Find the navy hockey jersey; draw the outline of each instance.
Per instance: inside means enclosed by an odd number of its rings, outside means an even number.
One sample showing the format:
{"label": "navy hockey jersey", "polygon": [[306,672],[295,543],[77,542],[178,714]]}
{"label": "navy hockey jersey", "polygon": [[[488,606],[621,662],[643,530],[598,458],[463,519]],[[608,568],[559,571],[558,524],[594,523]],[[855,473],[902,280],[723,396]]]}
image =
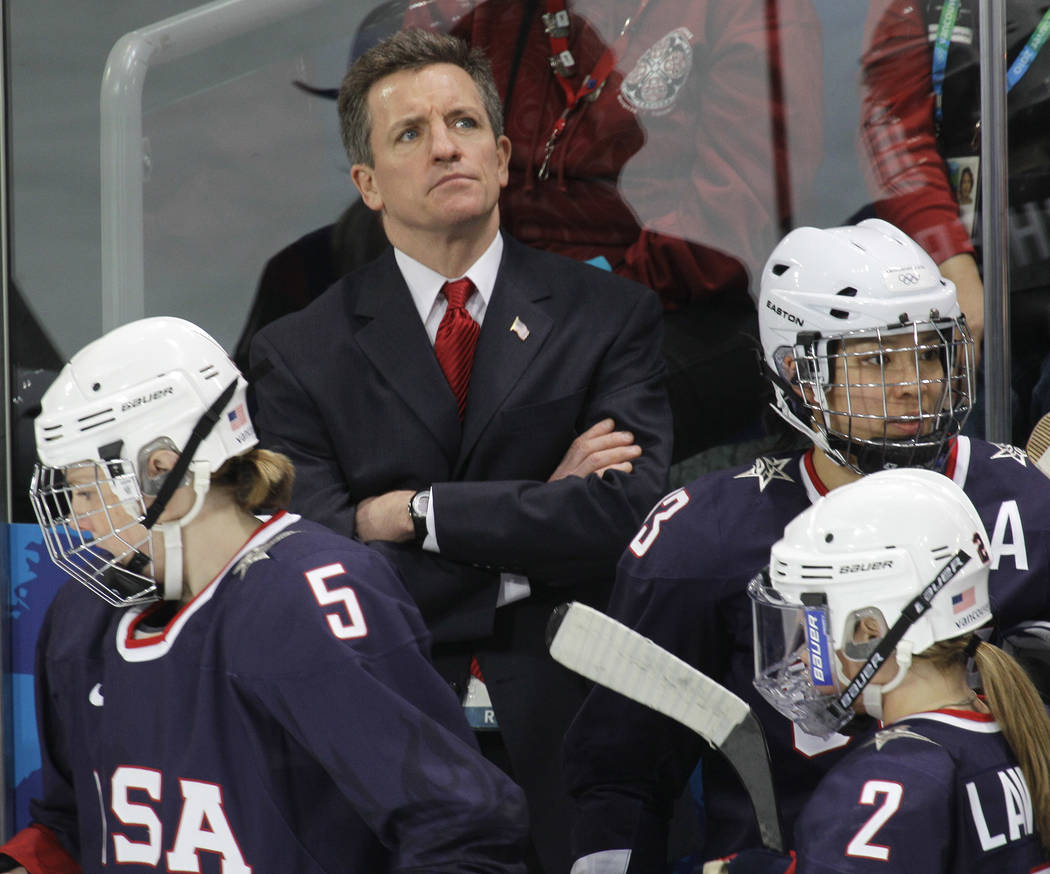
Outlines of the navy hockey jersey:
{"label": "navy hockey jersey", "polygon": [[912,715],[884,728],[851,752],[822,780],[800,814],[796,827],[797,874],[992,874],[1050,872],[1050,867],[1034,828],[1032,800],[1023,774],[992,716],[969,712],[943,710]]}
{"label": "navy hockey jersey", "polygon": [[[655,507],[621,558],[609,613],[684,659],[747,700],[765,727],[784,827],[788,835],[805,799],[850,741],[839,734],[827,742],[804,734],[771,707],[754,691],[751,609],[745,586],[756,572],[768,564],[770,547],[781,537],[787,523],[827,491],[816,476],[809,451],[777,457],[760,457],[749,467],[711,473],[668,495]],[[567,737],[564,760],[567,782],[580,807],[573,844],[577,858],[609,849],[632,848],[630,871],[658,870],[666,851],[667,817],[706,745],[691,731],[606,689],[591,692]],[[1018,448],[959,437],[944,469],[971,497],[989,533],[991,556],[990,591],[994,614],[1003,628],[1029,619],[1050,619],[1050,542],[1050,484]],[[708,859],[760,844],[752,808],[734,773],[720,756],[707,756],[702,764]]]}
{"label": "navy hockey jersey", "polygon": [[33,821],[50,827],[87,873],[113,867],[125,871],[257,872],[524,872],[519,849],[528,824],[521,790],[479,754],[457,700],[426,659],[429,638],[417,610],[388,561],[370,549],[291,514],[280,514],[261,527],[218,577],[170,619],[157,621],[158,605],[113,610],[77,582],[66,583],[49,609],[37,646],[37,703],[43,762],[44,796],[32,804]]}

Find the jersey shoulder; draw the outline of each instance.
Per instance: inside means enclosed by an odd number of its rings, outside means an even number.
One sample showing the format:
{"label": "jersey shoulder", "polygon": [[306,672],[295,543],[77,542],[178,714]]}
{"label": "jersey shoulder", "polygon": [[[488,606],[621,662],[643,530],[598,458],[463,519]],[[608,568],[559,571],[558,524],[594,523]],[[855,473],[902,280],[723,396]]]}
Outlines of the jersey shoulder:
{"label": "jersey shoulder", "polygon": [[620,564],[620,572],[643,579],[675,579],[737,576],[741,573],[752,574],[768,561],[769,546],[783,535],[784,525],[810,503],[800,472],[799,454],[760,456],[750,464],[704,475],[664,496],[651,510],[623,554]]}
{"label": "jersey shoulder", "polygon": [[237,661],[247,665],[257,658],[260,669],[295,670],[328,660],[379,658],[402,646],[426,647],[430,638],[418,610],[390,561],[374,550],[301,517],[236,560],[221,585],[233,594],[225,598],[230,620],[245,651]]}
{"label": "jersey shoulder", "polygon": [[951,780],[955,762],[952,751],[934,731],[930,731],[928,726],[905,719],[877,731],[872,737],[845,756],[825,779],[832,784],[855,785],[872,779],[894,781],[906,784],[925,797],[936,797]]}
{"label": "jersey shoulder", "polygon": [[1047,478],[1035,465],[1024,450],[1010,444],[994,443],[974,438],[960,438],[960,448],[967,456],[965,460],[966,468],[961,485],[975,503],[983,496],[1015,496],[1028,502],[1037,501],[1050,505],[1050,491],[1047,487]]}

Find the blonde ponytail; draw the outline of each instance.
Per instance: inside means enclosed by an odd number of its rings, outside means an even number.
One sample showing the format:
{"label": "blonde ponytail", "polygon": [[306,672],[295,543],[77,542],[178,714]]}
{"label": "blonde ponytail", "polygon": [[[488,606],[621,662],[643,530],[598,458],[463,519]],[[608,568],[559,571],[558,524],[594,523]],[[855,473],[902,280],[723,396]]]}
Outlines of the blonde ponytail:
{"label": "blonde ponytail", "polygon": [[975,654],[975,659],[989,707],[1003,731],[1004,737],[1016,756],[1028,786],[1032,799],[1034,820],[1043,846],[1050,850],[1050,718],[1035,686],[1016,660],[998,647],[982,641]]}
{"label": "blonde ponytail", "polygon": [[1050,851],[1050,717],[1034,684],[1017,661],[997,646],[981,641],[973,650],[973,638],[956,638],[934,644],[919,657],[928,659],[938,668],[965,665],[968,652],[973,652],[988,707],[999,725],[1004,738],[1018,760],[1032,799],[1034,823],[1041,842]]}
{"label": "blonde ponytail", "polygon": [[229,488],[238,506],[251,513],[263,511],[274,511],[287,508],[290,501],[295,472],[291,460],[283,454],[257,447],[244,454],[229,458],[212,477],[212,486]]}

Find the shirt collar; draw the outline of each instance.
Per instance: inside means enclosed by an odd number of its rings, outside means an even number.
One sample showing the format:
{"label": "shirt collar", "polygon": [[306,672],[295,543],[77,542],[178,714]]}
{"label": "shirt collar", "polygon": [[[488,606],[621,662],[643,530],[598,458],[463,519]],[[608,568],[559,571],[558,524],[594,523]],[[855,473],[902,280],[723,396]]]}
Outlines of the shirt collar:
{"label": "shirt collar", "polygon": [[[421,319],[426,322],[434,306],[441,287],[451,278],[445,277],[396,248],[394,254],[399,268],[411,294],[414,303]],[[503,242],[501,233],[497,232],[492,242],[485,251],[463,275],[471,280],[486,307],[491,297],[502,256]],[[463,277],[450,277],[454,279]]]}

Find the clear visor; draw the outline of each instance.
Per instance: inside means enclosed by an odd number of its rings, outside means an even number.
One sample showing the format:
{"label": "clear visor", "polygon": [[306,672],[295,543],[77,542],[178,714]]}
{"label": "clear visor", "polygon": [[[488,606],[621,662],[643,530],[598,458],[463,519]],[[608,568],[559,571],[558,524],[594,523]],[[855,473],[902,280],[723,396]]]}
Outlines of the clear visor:
{"label": "clear visor", "polygon": [[103,463],[87,461],[59,468],[36,465],[29,494],[48,552],[57,566],[111,604],[123,606],[157,600],[156,580],[145,574],[152,569],[147,557],[152,553],[151,534],[142,524],[146,510],[137,479],[129,462],[119,459]]}
{"label": "clear visor", "polygon": [[835,705],[844,688],[835,661],[837,657],[830,631],[828,610],[825,605],[807,606],[786,601],[768,582],[764,574],[759,574],[750,583],[747,590],[752,603],[755,667],[754,687],[769,704],[809,734],[825,738],[839,731],[852,719],[852,711],[841,712]]}

